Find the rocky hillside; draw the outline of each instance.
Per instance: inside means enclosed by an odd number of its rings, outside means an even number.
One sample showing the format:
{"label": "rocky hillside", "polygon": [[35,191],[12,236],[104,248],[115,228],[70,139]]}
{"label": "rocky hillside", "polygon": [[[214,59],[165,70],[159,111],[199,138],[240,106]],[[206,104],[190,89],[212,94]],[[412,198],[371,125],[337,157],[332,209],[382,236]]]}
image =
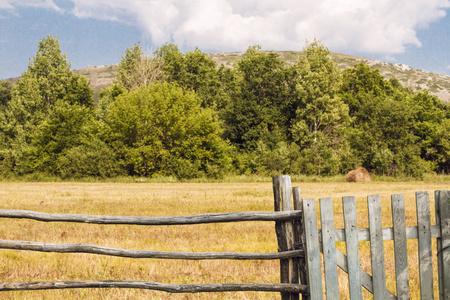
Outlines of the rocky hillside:
{"label": "rocky hillside", "polygon": [[352,67],[355,63],[360,62],[367,64],[372,68],[379,69],[380,73],[389,79],[392,78],[397,78],[405,87],[409,87],[416,92],[419,90],[429,90],[431,94],[435,95],[445,103],[450,103],[450,76],[428,72],[427,71],[417,70],[405,65],[388,63],[367,59],[348,56],[338,54],[334,54],[336,61],[342,69]]}
{"label": "rocky hillside", "polygon": [[[379,69],[381,74],[388,78],[397,78],[404,86],[409,87],[414,91],[428,89],[431,94],[435,95],[445,103],[450,103],[450,76],[441,74],[437,74],[411,68],[405,65],[388,63],[337,53],[332,53],[332,56],[341,69],[350,68],[355,64],[361,62],[368,64],[373,68]],[[94,67],[90,66],[75,71],[91,80],[91,85],[95,92],[96,99],[101,89],[109,85],[113,82],[117,69],[118,65],[112,65],[108,66],[98,66]],[[223,64],[230,67],[242,56],[244,52],[237,52],[233,53],[214,53],[209,56],[219,64]],[[289,63],[295,63],[302,52],[294,51],[279,51],[280,56]]]}

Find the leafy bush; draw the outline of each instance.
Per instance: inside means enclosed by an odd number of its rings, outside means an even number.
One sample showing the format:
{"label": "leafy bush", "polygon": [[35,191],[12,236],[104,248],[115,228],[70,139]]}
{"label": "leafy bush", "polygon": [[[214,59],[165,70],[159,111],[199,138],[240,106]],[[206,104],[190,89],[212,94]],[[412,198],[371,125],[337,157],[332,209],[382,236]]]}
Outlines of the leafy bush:
{"label": "leafy bush", "polygon": [[97,139],[94,140],[82,145],[68,149],[58,160],[59,170],[60,175],[64,178],[79,178],[89,176],[98,177],[102,178],[119,176],[124,174],[123,170],[120,165],[113,150],[103,142]]}
{"label": "leafy bush", "polygon": [[[118,142],[122,143],[121,149],[117,149],[122,155],[126,165],[130,166],[130,174],[135,174],[143,176],[167,175],[175,175],[180,178],[189,178],[200,177],[214,169],[219,170],[225,170],[229,161],[228,154],[230,148],[227,143],[220,138],[219,124],[213,110],[201,107],[201,101],[193,91],[186,91],[174,84],[164,83],[156,83],[148,87],[143,87],[120,96],[111,104],[110,110],[107,120],[109,143]],[[220,173],[216,171],[216,176]]]}

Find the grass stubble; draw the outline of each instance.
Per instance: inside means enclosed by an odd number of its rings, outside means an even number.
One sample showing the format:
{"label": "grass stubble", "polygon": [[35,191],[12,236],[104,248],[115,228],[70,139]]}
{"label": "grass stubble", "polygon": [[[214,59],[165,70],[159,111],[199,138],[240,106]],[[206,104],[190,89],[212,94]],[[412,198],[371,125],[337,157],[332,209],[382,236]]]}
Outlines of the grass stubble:
{"label": "grass stubble", "polygon": [[[183,183],[94,183],[60,182],[56,183],[16,182],[0,182],[0,207],[4,209],[18,209],[52,213],[67,213],[101,215],[146,216],[170,216],[247,211],[273,211],[273,193],[271,182]],[[137,280],[179,284],[222,283],[279,283],[279,261],[239,261],[227,260],[193,261],[120,258],[88,254],[65,254],[7,250],[0,250],[0,282],[13,282],[81,280]],[[101,225],[70,223],[47,223],[28,220],[0,219],[0,239],[32,241],[50,243],[86,243],[123,249],[204,252],[277,252],[277,245],[273,222],[251,222],[174,226]],[[449,189],[450,181],[437,181],[381,182],[367,183],[323,182],[294,182],[292,186],[301,186],[302,198],[316,198],[318,208],[318,198],[333,197],[336,228],[343,228],[341,197],[351,195],[356,197],[358,222],[358,228],[368,227],[366,196],[379,193],[382,200],[383,227],[392,226],[390,194],[405,194],[406,226],[416,226],[415,191],[426,191],[430,193],[432,220],[434,225],[434,190]],[[1,292],[1,299],[281,299],[278,293],[248,292],[184,294],[171,294],[155,291],[128,289],[71,289],[63,290]],[[408,240],[408,253],[411,299],[419,299],[419,280],[417,250],[417,240]],[[385,250],[387,288],[395,293],[395,269],[393,257],[393,242],[387,240],[384,244]],[[360,242],[361,265],[370,275],[370,242]],[[348,299],[348,283],[345,273],[339,271],[340,293],[341,299]],[[438,290],[437,282],[436,249],[434,244],[433,251],[434,290],[436,295]],[[338,243],[337,247],[345,253],[345,243]],[[371,295],[364,290],[364,299],[370,299]]]}

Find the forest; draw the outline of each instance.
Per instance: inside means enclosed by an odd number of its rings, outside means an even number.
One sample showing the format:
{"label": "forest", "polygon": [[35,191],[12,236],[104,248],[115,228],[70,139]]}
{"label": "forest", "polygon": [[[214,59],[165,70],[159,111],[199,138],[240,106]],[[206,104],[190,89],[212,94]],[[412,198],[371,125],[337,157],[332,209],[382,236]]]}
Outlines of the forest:
{"label": "forest", "polygon": [[175,44],[164,44],[152,54],[145,53],[139,43],[131,46],[124,51],[114,83],[100,92],[98,103],[93,100],[93,92],[86,78],[71,71],[71,65],[62,52],[57,37],[48,36],[39,42],[38,50],[19,80],[12,85],[7,81],[0,82],[0,177],[6,178],[42,174],[66,179],[88,177],[104,178],[121,176],[156,177],[172,176],[179,179],[208,178],[220,179],[227,175],[256,174],[260,175],[293,174],[332,176],[363,166],[372,174],[420,178],[426,174],[450,174],[450,106],[424,90],[416,92],[404,87],[395,79],[387,80],[375,69],[361,63],[342,71],[330,57],[330,51],[319,41],[308,42],[295,64],[288,64],[275,53],[261,50],[261,46],[250,46],[233,67],[219,66],[205,53],[197,49],[183,53]]}

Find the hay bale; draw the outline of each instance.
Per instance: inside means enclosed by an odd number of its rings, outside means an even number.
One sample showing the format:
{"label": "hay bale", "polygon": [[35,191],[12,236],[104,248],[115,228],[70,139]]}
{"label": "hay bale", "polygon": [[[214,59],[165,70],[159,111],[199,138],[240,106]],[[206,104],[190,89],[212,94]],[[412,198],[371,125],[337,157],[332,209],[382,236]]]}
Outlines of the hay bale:
{"label": "hay bale", "polygon": [[349,182],[367,182],[371,181],[371,177],[369,172],[364,168],[363,167],[359,167],[358,169],[350,171],[346,176],[346,181]]}

